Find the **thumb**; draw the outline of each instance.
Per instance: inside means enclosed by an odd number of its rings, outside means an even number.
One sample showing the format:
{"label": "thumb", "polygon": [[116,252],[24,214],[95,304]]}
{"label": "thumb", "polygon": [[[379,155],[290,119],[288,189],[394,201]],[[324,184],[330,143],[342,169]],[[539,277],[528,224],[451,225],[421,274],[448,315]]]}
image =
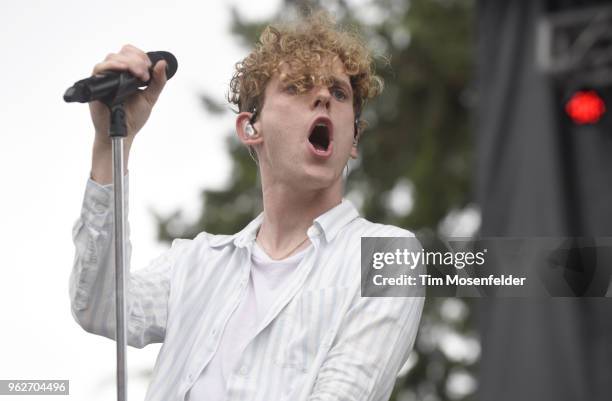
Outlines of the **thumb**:
{"label": "thumb", "polygon": [[161,60],[156,63],[154,67],[151,81],[148,87],[144,92],[144,96],[147,98],[148,102],[152,105],[156,102],[160,94],[166,83],[167,79],[165,70],[167,64],[165,60]]}

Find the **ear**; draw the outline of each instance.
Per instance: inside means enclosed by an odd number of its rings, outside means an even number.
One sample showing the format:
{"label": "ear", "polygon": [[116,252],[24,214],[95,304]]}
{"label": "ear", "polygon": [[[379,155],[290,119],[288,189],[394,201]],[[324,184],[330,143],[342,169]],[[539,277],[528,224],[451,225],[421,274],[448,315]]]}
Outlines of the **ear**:
{"label": "ear", "polygon": [[354,122],[354,137],[353,142],[350,153],[350,157],[353,159],[357,159],[358,155],[358,148],[357,148],[361,133],[360,115],[360,111],[357,111],[355,115]]}
{"label": "ear", "polygon": [[263,138],[260,132],[260,127],[259,120],[252,124],[255,129],[255,135],[249,136],[246,133],[246,127],[250,122],[251,117],[253,113],[246,112],[242,112],[237,115],[236,120],[236,132],[241,142],[247,146],[254,146],[263,143]]}
{"label": "ear", "polygon": [[359,130],[358,132],[357,130],[357,135],[355,136],[354,141],[352,145],[350,153],[350,157],[353,159],[357,159],[358,157],[358,143],[360,136]]}

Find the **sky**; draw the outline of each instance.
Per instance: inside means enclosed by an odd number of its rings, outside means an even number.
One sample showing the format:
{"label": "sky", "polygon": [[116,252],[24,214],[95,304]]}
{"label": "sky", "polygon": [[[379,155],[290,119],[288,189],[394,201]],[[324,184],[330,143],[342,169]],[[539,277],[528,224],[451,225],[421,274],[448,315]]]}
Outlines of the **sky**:
{"label": "sky", "polygon": [[[4,55],[0,64],[1,89],[0,116],[3,143],[0,147],[0,175],[4,187],[0,199],[1,222],[0,238],[3,260],[0,311],[0,379],[70,379],[70,396],[56,396],[53,400],[115,400],[115,342],[84,332],[72,318],[68,294],[68,281],[73,262],[72,227],[79,214],[86,181],[89,175],[93,131],[87,105],[63,103],[63,92],[76,81],[89,76],[95,64],[128,43],[147,51],[168,50],[178,58],[179,66],[176,75],[168,82],[147,124],[135,139],[130,158],[130,220],[133,246],[132,269],[139,269],[168,246],[156,241],[156,229],[152,211],[165,215],[179,209],[194,218],[199,213],[201,189],[221,187],[228,178],[230,163],[224,144],[233,127],[233,115],[211,116],[200,105],[199,94],[204,92],[223,105],[234,63],[247,53],[229,33],[229,4],[236,4],[241,14],[255,20],[271,16],[279,8],[280,0],[215,2],[193,1],[173,5],[167,1],[107,1],[93,6],[92,2],[60,0],[51,2],[27,0],[16,2],[4,2],[0,9],[0,46]],[[143,400],[149,379],[146,373],[152,369],[160,346],[154,343],[141,350],[128,347],[128,400]],[[37,396],[21,396],[20,400],[41,399]]]}

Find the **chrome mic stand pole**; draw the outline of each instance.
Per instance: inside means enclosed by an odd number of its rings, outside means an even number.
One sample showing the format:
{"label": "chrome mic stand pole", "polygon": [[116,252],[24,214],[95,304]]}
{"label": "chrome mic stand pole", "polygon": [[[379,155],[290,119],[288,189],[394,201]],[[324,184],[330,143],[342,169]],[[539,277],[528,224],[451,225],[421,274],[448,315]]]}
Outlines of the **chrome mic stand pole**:
{"label": "chrome mic stand pole", "polygon": [[125,289],[126,283],[125,226],[124,167],[124,139],[127,135],[127,131],[123,106],[123,101],[109,105],[110,111],[110,135],[112,143],[112,163],[114,198],[115,270],[116,316],[116,344],[117,366],[117,401],[127,401],[127,371],[126,350],[127,346],[126,313]]}

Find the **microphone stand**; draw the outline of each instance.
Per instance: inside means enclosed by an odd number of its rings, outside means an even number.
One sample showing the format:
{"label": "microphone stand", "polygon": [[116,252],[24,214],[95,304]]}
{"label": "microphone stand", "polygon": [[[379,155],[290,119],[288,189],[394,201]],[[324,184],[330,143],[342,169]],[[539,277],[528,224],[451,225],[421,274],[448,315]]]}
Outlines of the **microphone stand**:
{"label": "microphone stand", "polygon": [[127,331],[125,322],[126,316],[126,300],[125,296],[126,276],[125,268],[126,264],[125,251],[125,226],[124,165],[124,139],[127,135],[124,106],[123,101],[114,99],[110,102],[105,102],[110,110],[110,128],[109,133],[112,143],[112,165],[114,198],[115,270],[116,322],[117,401],[127,401],[127,363],[126,359],[127,337]]}
{"label": "microphone stand", "polygon": [[112,166],[114,201],[114,229],[115,239],[114,243],[115,251],[115,290],[116,312],[115,316],[116,322],[116,365],[117,401],[127,401],[127,336],[126,319],[127,305],[125,290],[127,273],[125,269],[126,263],[125,246],[126,221],[125,217],[124,160],[124,139],[127,135],[127,127],[125,119],[124,100],[130,93],[130,83],[125,75],[120,75],[120,82],[116,91],[100,100],[110,109],[110,125],[109,134],[112,146]]}
{"label": "microphone stand", "polygon": [[[124,139],[127,135],[127,129],[123,99],[129,95],[134,83],[129,80],[127,75],[122,74],[117,88],[114,92],[99,100],[108,107],[110,111],[109,135],[111,139],[112,153],[112,166],[114,201],[114,236],[115,278],[116,322],[117,388],[117,401],[127,401],[127,374],[126,353],[127,343],[125,286],[126,288],[126,275],[125,236],[126,228],[124,192]],[[66,102],[82,102],[91,101],[87,98],[85,89],[77,87],[80,81],[67,90],[64,96]]]}
{"label": "microphone stand", "polygon": [[[129,73],[118,74],[119,82],[110,82],[117,87],[113,92],[98,100],[109,108],[110,116],[109,135],[111,139],[112,153],[112,166],[114,201],[114,244],[115,268],[116,344],[117,401],[127,401],[127,366],[126,359],[127,339],[126,316],[127,312],[125,288],[126,284],[126,277],[129,273],[126,269],[126,238],[126,232],[124,174],[124,140],[127,135],[127,126],[123,100],[145,83],[134,79]],[[89,78],[77,82],[64,93],[64,102],[87,102],[91,101],[92,92],[110,89],[107,83],[94,85],[94,89],[87,83]],[[176,72],[177,64],[176,58],[170,53],[162,51],[146,53],[153,65],[162,59],[171,65],[170,69],[166,65],[166,74],[169,80]]]}
{"label": "microphone stand", "polygon": [[[127,366],[126,359],[127,339],[126,316],[127,312],[125,291],[126,283],[126,276],[130,273],[124,269],[126,265],[125,244],[126,229],[124,185],[124,139],[127,135],[127,130],[123,100],[145,83],[135,80],[128,74],[119,74],[119,80],[115,91],[99,100],[110,109],[110,122],[109,135],[111,139],[112,153],[112,166],[114,201],[114,228],[115,282],[116,318],[117,392],[117,401],[127,401]],[[77,82],[64,93],[64,102],[89,102],[93,89],[85,83],[86,79]],[[175,57],[170,52],[159,51],[146,53],[153,65],[162,59],[169,63],[166,67],[166,74],[168,79],[172,77],[176,71],[178,65]],[[109,88],[98,88],[98,90]]]}

